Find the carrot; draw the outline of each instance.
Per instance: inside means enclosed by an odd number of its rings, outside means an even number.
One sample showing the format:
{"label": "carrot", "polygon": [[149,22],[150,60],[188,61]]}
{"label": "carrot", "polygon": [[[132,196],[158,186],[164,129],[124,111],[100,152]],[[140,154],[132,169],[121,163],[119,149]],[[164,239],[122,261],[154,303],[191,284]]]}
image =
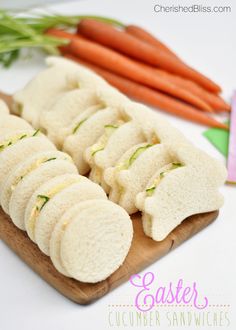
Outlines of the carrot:
{"label": "carrot", "polygon": [[208,104],[213,109],[211,112],[215,112],[213,110],[216,110],[217,112],[224,111],[230,111],[230,106],[219,96],[213,93],[207,91],[200,86],[194,82],[190,80],[170,73],[163,70],[154,68],[147,65],[141,62],[136,61],[137,65],[138,64],[147,70],[154,70],[158,75],[160,77],[166,78],[170,83],[186,90],[198,97],[203,101]]}
{"label": "carrot", "polygon": [[172,73],[174,73],[194,81],[196,82],[208,90],[217,93],[221,91],[220,87],[206,77],[201,74],[178,59],[175,58],[160,50],[157,52],[155,47],[144,42],[123,31],[118,30],[112,26],[100,21],[85,19],[78,24],[78,31],[85,36],[103,45],[116,50],[129,56],[154,66],[156,66]]}
{"label": "carrot", "polygon": [[194,108],[167,95],[163,94],[145,86],[139,84],[115,74],[103,69],[95,65],[81,59],[70,54],[64,54],[64,56],[68,58],[88,67],[100,75],[112,85],[127,95],[139,101],[144,102],[150,105],[158,108],[170,113],[189,120],[208,126],[221,128],[228,129],[228,127]]}
{"label": "carrot", "polygon": [[178,56],[163,43],[144,29],[138,26],[134,25],[129,25],[125,27],[125,31],[129,34],[155,47],[157,49],[155,50],[160,50],[167,53],[167,54],[172,56],[176,58],[177,60]]}
{"label": "carrot", "polygon": [[[211,106],[214,110],[219,111],[230,111],[231,107],[220,97],[208,92],[190,80],[183,79],[182,77],[168,75],[166,72],[166,76],[171,81],[177,85],[187,89],[196,95],[200,97]],[[179,59],[179,57],[163,43],[154,36],[144,29],[138,26],[134,25],[129,25],[125,27],[125,31],[135,37],[149,44],[154,46],[157,50],[161,50]],[[161,70],[157,70],[158,73],[161,74]]]}
{"label": "carrot", "polygon": [[[157,73],[159,77],[162,77],[169,81],[172,84],[179,87],[184,89],[189,92],[198,97],[203,101],[208,104],[209,104],[210,107],[218,112],[223,111],[230,111],[230,106],[219,96],[213,93],[211,93],[207,91],[200,86],[195,83],[195,82],[170,73],[163,70],[157,69],[147,65],[141,62],[135,61],[137,64],[141,66],[147,70],[151,70],[153,73],[153,71]],[[208,111],[210,112],[214,112],[213,109],[212,111]]]}
{"label": "carrot", "polygon": [[231,109],[230,105],[224,101],[221,97],[215,94],[209,92],[204,89],[203,88],[192,81],[166,72],[162,70],[156,69],[155,68],[155,72],[160,76],[165,77],[172,83],[187,90],[193,94],[197,96],[210,105],[214,110],[219,111],[230,111]]}
{"label": "carrot", "polygon": [[172,95],[189,103],[192,104],[200,109],[207,111],[212,111],[211,107],[199,98],[193,95],[184,89],[172,84],[162,77],[158,77],[152,70],[146,69],[127,57],[105,47],[80,37],[58,29],[50,29],[47,33],[56,37],[67,38],[71,40],[70,44],[61,48],[61,51],[73,54],[80,57],[85,60],[93,63],[104,68],[142,84],[144,84],[162,91],[168,94]]}

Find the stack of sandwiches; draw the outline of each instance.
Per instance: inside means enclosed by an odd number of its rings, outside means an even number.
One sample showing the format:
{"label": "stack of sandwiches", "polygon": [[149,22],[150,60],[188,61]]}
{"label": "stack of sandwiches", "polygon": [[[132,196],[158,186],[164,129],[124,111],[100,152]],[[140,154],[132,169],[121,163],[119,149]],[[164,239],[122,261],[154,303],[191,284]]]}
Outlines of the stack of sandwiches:
{"label": "stack of sandwiches", "polygon": [[111,201],[121,206],[130,215],[138,211],[142,212],[143,231],[154,240],[161,241],[177,226],[186,218],[194,214],[217,210],[223,205],[223,198],[218,189],[226,180],[226,169],[221,163],[212,158],[189,142],[182,133],[173,127],[161,116],[155,113],[144,105],[133,102],[116,90],[94,73],[78,64],[62,58],[51,57],[47,59],[48,67],[36,77],[22,90],[16,93],[14,97],[14,111],[32,124],[34,128],[42,130],[57,147],[71,156],[77,168],[82,175],[88,175],[90,179],[102,187]]}
{"label": "stack of sandwiches", "polygon": [[10,114],[5,104],[1,100],[0,106],[0,201],[2,209],[9,215],[15,225],[20,229],[26,231],[30,239],[37,244],[40,250],[50,257],[56,269],[61,273],[82,282],[93,283],[104,280],[122,265],[129,251],[133,235],[132,223],[128,214],[123,208],[108,200],[104,190],[97,184],[79,174],[77,168],[68,154],[57,150],[54,145],[40,130],[36,130],[23,119]]}

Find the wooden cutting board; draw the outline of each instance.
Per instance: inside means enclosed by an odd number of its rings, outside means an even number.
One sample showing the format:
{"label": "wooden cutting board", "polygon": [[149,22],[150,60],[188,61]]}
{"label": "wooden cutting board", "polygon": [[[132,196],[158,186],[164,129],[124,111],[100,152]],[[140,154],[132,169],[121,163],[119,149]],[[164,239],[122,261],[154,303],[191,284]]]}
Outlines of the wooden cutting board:
{"label": "wooden cutting board", "polygon": [[169,235],[166,239],[161,242],[156,242],[144,235],[142,226],[140,214],[136,214],[132,219],[134,228],[134,237],[130,251],[123,265],[106,280],[96,284],[92,284],[82,283],[64,276],[57,272],[49,258],[42,253],[39,249],[28,237],[25,232],[18,229],[4,212],[0,209],[0,238],[25,262],[47,282],[65,296],[75,302],[81,304],[87,304],[100,298],[129,279],[132,274],[138,273],[146,267],[150,265],[191,237],[203,229],[211,223],[217,218],[219,212],[217,211],[192,216],[188,218],[172,232]]}

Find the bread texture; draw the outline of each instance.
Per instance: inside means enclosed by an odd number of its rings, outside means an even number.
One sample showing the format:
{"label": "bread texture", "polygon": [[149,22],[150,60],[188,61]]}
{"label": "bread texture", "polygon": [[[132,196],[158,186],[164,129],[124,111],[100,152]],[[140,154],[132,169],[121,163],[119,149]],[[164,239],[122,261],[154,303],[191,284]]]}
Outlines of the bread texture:
{"label": "bread texture", "polygon": [[5,114],[3,115],[0,114],[0,134],[3,135],[7,135],[13,133],[17,130],[28,130],[32,129],[31,125],[26,122],[26,121],[19,117],[12,115]]}
{"label": "bread texture", "polygon": [[58,220],[54,227],[50,240],[49,251],[50,257],[52,262],[54,266],[57,270],[60,273],[68,277],[72,277],[71,276],[65,268],[62,262],[61,255],[61,240],[64,233],[64,231],[68,223],[70,223],[74,217],[80,213],[80,203],[74,205],[70,208],[66,210],[63,214]]}
{"label": "bread texture", "polygon": [[5,213],[9,214],[9,205],[12,193],[20,182],[28,175],[35,170],[44,164],[50,161],[61,160],[66,160],[72,162],[71,157],[65,153],[55,150],[50,151],[46,151],[38,152],[34,154],[25,160],[25,159],[16,166],[12,172],[10,172],[3,182],[1,191],[0,196],[1,205]]}
{"label": "bread texture", "polygon": [[34,192],[29,201],[26,208],[24,218],[25,226],[27,233],[31,240],[35,242],[35,229],[36,223],[41,212],[45,206],[50,200],[52,198],[58,193],[62,191],[73,184],[79,182],[84,178],[76,174],[77,173],[72,174],[64,172],[64,174],[59,175],[52,178],[40,185],[36,191]]}
{"label": "bread texture", "polygon": [[[6,177],[14,168],[16,166],[23,160],[37,152],[49,150],[55,150],[55,146],[44,136],[38,136],[26,137],[7,147],[7,148],[0,152],[0,190],[3,181]],[[34,134],[34,130],[30,131],[16,131],[16,135],[22,134],[23,137],[26,134]],[[11,139],[12,135],[10,135],[7,137],[5,136],[6,139]],[[0,141],[2,141],[1,137]]]}
{"label": "bread texture", "polygon": [[[45,130],[48,137],[56,144],[58,148],[61,148],[65,139],[71,132],[71,123],[88,108],[99,109],[99,104],[95,93],[93,89],[76,89],[63,94],[57,98],[54,104],[49,111],[42,113],[40,121],[40,126]],[[60,134],[57,133],[60,132]]]}
{"label": "bread texture", "polygon": [[[94,283],[104,280],[122,265],[129,251],[131,245],[133,234],[132,224],[128,215],[123,209],[109,201],[103,200],[92,200],[83,202],[77,205],[61,218],[55,228],[55,232],[60,232],[57,242],[58,254],[60,262],[68,275],[81,282]],[[51,243],[53,250],[54,246],[53,242],[55,238],[53,232]]]}
{"label": "bread texture", "polygon": [[54,57],[50,57],[45,61],[48,67],[33,78],[24,89],[14,94],[15,107],[14,108],[15,113],[19,114],[36,128],[40,128],[40,118],[42,113],[51,109],[56,99],[64,94],[64,93],[81,88],[91,87],[95,84],[101,84],[107,86],[107,83],[89,70],[68,60]]}
{"label": "bread texture", "polygon": [[92,166],[91,170],[89,174],[88,178],[95,183],[100,185],[107,195],[108,195],[110,190],[110,186],[107,185],[103,177],[103,173],[101,172],[100,168],[96,167],[97,166]]}
{"label": "bread texture", "polygon": [[[190,144],[178,145],[173,144],[168,146],[171,156],[172,162],[182,164],[171,170],[166,172],[166,166],[158,170],[151,179],[147,185],[145,190],[137,195],[136,200],[136,205],[138,209],[142,211],[143,226],[146,234],[157,241],[161,241],[177,226],[186,218],[194,214],[209,212],[220,208],[223,204],[223,197],[218,191],[219,186],[225,182],[227,172],[223,165],[200,150]],[[148,192],[153,185],[156,179],[158,183],[150,196]]]}
{"label": "bread texture", "polygon": [[144,143],[132,148],[132,154],[130,152],[127,154],[131,155],[122,162],[120,162],[114,170],[114,179],[116,183],[112,187],[111,198],[115,195],[116,202],[126,210],[130,215],[138,211],[135,202],[136,195],[144,189],[147,183],[157,169],[161,167],[170,161],[170,156],[168,150],[164,145],[160,144],[150,144]]}
{"label": "bread texture", "polygon": [[4,114],[5,115],[9,114],[9,110],[8,107],[4,101],[0,99],[0,120]]}
{"label": "bread texture", "polygon": [[100,138],[97,143],[90,147],[85,151],[85,158],[90,165],[92,169],[89,178],[95,182],[102,185],[108,193],[109,190],[105,184],[103,177],[103,173],[105,169],[114,165],[124,153],[134,145],[145,141],[145,137],[142,130],[141,126],[135,121],[129,121],[120,125],[116,123],[113,125],[109,125],[105,126],[105,132]]}
{"label": "bread texture", "polygon": [[65,58],[61,57],[49,56],[45,60],[48,67],[52,67],[65,68],[66,70],[70,70],[70,72],[73,72],[76,78],[76,87],[79,88],[88,88],[92,86],[101,86],[109,86],[105,80],[95,73],[89,69],[81,65],[80,64]]}
{"label": "bread texture", "polygon": [[28,83],[23,90],[19,91],[14,94],[14,100],[15,104],[14,111],[17,114],[19,114],[26,120],[36,128],[40,128],[40,117],[41,113],[49,110],[52,106],[56,98],[72,88],[76,88],[76,82],[72,68],[68,67],[61,67],[53,66],[48,68],[41,72]]}
{"label": "bread texture", "polygon": [[103,134],[104,130],[104,126],[108,123],[112,123],[118,120],[119,116],[119,110],[111,108],[107,108],[100,110],[86,120],[79,128],[76,133],[69,136],[66,139],[63,146],[63,151],[67,152],[71,156],[75,163],[78,168],[79,172],[83,175],[87,173],[90,169],[89,165],[84,158],[84,153],[85,149],[94,144],[97,139]]}
{"label": "bread texture", "polygon": [[[121,157],[115,165],[104,170],[103,178],[107,185],[110,187],[109,192],[109,199],[115,203],[118,203],[120,195],[120,191],[119,186],[116,180],[116,174],[120,167],[120,163],[121,165],[125,163],[132,155],[137,149],[137,144],[126,151]],[[139,145],[140,147],[145,145],[145,143],[140,143]]]}
{"label": "bread texture", "polygon": [[142,104],[135,102],[127,102],[124,107],[123,110],[125,114],[136,121],[142,126],[143,132],[146,137],[148,142],[152,144],[152,140],[159,140],[160,143],[173,143],[173,142],[177,145],[178,143],[185,144],[185,143],[190,144],[187,138],[176,128],[172,125],[160,114],[155,111],[155,112],[146,106]]}
{"label": "bread texture", "polygon": [[75,205],[81,202],[86,200],[99,199],[107,199],[106,195],[102,188],[85,177],[79,175],[79,182],[71,185],[60,191],[52,197],[41,211],[36,221],[34,230],[35,240],[41,251],[47,255],[50,255],[49,247],[50,245],[50,239],[55,226],[57,222],[62,216],[65,212]]}
{"label": "bread texture", "polygon": [[31,197],[37,189],[41,185],[51,179],[59,175],[62,175],[66,173],[70,173],[77,174],[77,169],[74,164],[67,160],[56,160],[42,164],[39,168],[38,168],[26,176],[17,186],[13,192],[10,201],[9,206],[9,210],[10,216],[14,224],[20,229],[25,230],[25,225],[24,221],[26,208],[29,201]]}
{"label": "bread texture", "polygon": [[54,104],[50,110],[42,113],[40,120],[41,126],[51,140],[56,144],[58,148],[61,148],[64,141],[67,136],[73,134],[73,131],[78,129],[78,125],[84,120],[88,119],[92,114],[101,109],[108,107],[120,106],[125,99],[126,98],[110,87],[105,85],[99,88],[95,88],[93,84],[85,88],[78,88],[65,93],[58,97]]}

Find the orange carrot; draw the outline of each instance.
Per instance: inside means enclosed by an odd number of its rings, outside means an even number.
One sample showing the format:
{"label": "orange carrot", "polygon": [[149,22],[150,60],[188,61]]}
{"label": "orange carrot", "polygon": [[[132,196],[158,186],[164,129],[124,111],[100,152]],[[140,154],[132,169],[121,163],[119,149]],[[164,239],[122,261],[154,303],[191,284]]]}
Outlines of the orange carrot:
{"label": "orange carrot", "polygon": [[85,36],[103,45],[116,50],[131,57],[152,65],[156,66],[172,73],[174,73],[194,81],[196,82],[208,90],[217,93],[221,91],[220,87],[212,81],[178,59],[175,58],[160,50],[157,52],[155,47],[142,41],[123,31],[118,30],[112,26],[103,22],[90,19],[83,19],[78,25],[78,31]]}
{"label": "orange carrot", "polygon": [[155,69],[155,72],[160,76],[165,77],[172,83],[187,90],[193,94],[197,96],[210,105],[214,110],[219,111],[230,111],[231,109],[230,105],[224,101],[221,97],[213,93],[211,93],[207,91],[192,81],[187,79],[185,79],[176,75],[171,74],[159,69]]}
{"label": "orange carrot", "polygon": [[170,83],[186,90],[198,97],[203,101],[208,104],[214,110],[210,111],[210,112],[214,112],[215,109],[217,112],[224,111],[230,111],[230,106],[219,96],[213,93],[207,91],[200,86],[194,82],[190,80],[170,73],[160,69],[154,68],[145,64],[141,62],[136,61],[137,65],[138,64],[147,70],[155,71],[158,75],[160,77],[162,77],[169,81]]}
{"label": "orange carrot", "polygon": [[125,27],[125,31],[129,34],[155,47],[157,49],[155,50],[160,50],[176,58],[178,58],[179,57],[162,42],[155,37],[147,31],[144,29],[138,26],[134,25],[129,25]]}
{"label": "orange carrot", "polygon": [[190,80],[181,77],[170,73],[163,70],[157,69],[147,65],[147,64],[138,61],[134,61],[143,68],[152,72],[154,71],[160,77],[162,77],[169,81],[172,84],[179,87],[184,89],[189,92],[198,97],[203,101],[209,105],[212,109],[212,111],[208,111],[213,113],[215,109],[217,112],[224,111],[230,111],[230,106],[219,96],[213,93],[210,93],[194,82]]}
{"label": "orange carrot", "polygon": [[[211,106],[214,110],[219,111],[230,111],[231,109],[230,105],[225,102],[222,98],[212,93],[209,93],[194,82],[190,80],[184,79],[184,78],[166,73],[165,77],[169,78],[169,80],[177,85],[187,89],[194,94],[200,97]],[[129,25],[125,27],[125,31],[130,34],[137,38],[154,46],[158,50],[162,50],[178,59],[179,57],[163,43],[154,36],[144,29],[138,26],[134,25]],[[157,69],[157,73],[161,74],[161,72],[165,73],[165,72]]]}
{"label": "orange carrot", "polygon": [[56,37],[67,38],[71,40],[70,44],[61,48],[61,52],[65,51],[80,57],[85,60],[93,63],[104,68],[142,84],[144,84],[162,91],[168,94],[172,95],[189,103],[192,104],[200,109],[207,111],[212,111],[211,107],[199,98],[184,89],[174,85],[164,78],[157,75],[151,70],[147,70],[132,60],[123,55],[119,54],[112,50],[88,40],[58,29],[50,29],[47,33]]}
{"label": "orange carrot", "polygon": [[115,74],[108,71],[95,65],[81,59],[70,54],[64,54],[64,56],[79,63],[88,67],[100,75],[112,85],[127,95],[139,101],[144,102],[150,105],[158,108],[170,113],[189,120],[208,126],[221,128],[228,129],[228,127],[222,123],[221,123],[190,106],[167,95],[163,94],[145,86],[139,84]]}

